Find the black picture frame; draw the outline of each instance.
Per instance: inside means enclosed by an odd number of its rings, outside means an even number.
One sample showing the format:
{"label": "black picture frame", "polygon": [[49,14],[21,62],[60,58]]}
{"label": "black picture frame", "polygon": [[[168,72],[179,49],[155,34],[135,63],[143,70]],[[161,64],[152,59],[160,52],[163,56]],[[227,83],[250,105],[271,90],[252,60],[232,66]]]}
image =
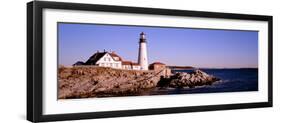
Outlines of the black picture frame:
{"label": "black picture frame", "polygon": [[[273,107],[272,83],[273,73],[272,75],[273,45],[273,34],[272,30],[273,26],[273,16],[256,15],[240,14],[226,13],[208,12],[196,11],[174,10],[166,9],[146,8],[134,7],[116,6],[100,5],[86,4],[74,3],[52,2],[38,1],[34,1],[27,3],[27,120],[34,122],[55,121],[71,120],[86,119],[129,116],[161,114],[180,113],[190,112],[209,111],[219,110],[240,109],[250,108],[269,107]],[[84,113],[62,114],[54,115],[43,115],[42,111],[42,104],[43,100],[42,89],[43,88],[42,81],[42,74],[43,70],[42,63],[42,27],[42,19],[43,15],[42,11],[44,8],[74,10],[99,11],[111,12],[130,13],[146,14],[159,15],[182,16],[194,17],[215,18],[232,19],[251,20],[264,21],[268,22],[268,101],[264,102],[250,103],[233,104],[215,105],[200,106],[178,107],[168,108],[146,109],[135,110],[115,111],[98,112]]]}

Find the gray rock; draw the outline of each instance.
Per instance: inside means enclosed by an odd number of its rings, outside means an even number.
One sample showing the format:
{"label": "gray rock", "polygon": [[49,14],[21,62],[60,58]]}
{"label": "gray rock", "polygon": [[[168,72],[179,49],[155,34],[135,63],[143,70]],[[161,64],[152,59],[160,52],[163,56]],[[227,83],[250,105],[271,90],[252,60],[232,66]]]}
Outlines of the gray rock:
{"label": "gray rock", "polygon": [[195,70],[195,71],[191,73],[182,72],[178,72],[169,78],[171,78],[169,85],[168,83],[168,85],[169,87],[180,88],[188,87],[193,88],[194,86],[198,86],[207,85],[211,84],[221,79],[219,79],[204,72],[200,70]]}

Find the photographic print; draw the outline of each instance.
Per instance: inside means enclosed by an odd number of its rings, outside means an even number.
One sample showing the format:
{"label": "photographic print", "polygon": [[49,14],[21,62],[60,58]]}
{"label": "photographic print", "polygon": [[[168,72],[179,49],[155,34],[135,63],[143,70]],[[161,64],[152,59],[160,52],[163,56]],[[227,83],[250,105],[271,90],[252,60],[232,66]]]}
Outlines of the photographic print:
{"label": "photographic print", "polygon": [[58,99],[100,98],[105,97],[113,97],[153,95],[172,95],[181,94],[241,92],[248,91],[258,91],[258,31],[248,30],[231,30],[200,28],[162,27],[145,26],[123,25],[117,25],[82,23],[71,23],[57,22],[58,38]]}
{"label": "photographic print", "polygon": [[93,3],[76,3],[41,1],[31,1],[27,5],[27,120],[34,122],[42,122],[72,120],[146,115],[194,112],[267,107],[272,107],[273,101],[272,85],[273,35],[273,17],[268,15],[259,15],[183,10],[107,5],[100,5]]}

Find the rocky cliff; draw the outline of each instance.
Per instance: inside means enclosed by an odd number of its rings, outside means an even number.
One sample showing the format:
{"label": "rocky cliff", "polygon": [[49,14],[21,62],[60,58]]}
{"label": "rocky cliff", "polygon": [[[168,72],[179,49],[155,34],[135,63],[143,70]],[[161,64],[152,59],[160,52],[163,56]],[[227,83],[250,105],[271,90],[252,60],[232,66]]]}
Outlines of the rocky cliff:
{"label": "rocky cliff", "polygon": [[93,97],[116,96],[121,96],[138,95],[144,90],[155,87],[160,79],[158,72],[152,71],[144,71],[126,70],[112,69],[112,68],[81,66],[77,66],[73,67],[59,67],[59,99],[70,98],[82,98]]}
{"label": "rocky cliff", "polygon": [[180,73],[180,72],[172,74],[168,77],[161,76],[162,71],[148,71],[126,70],[114,69],[110,68],[89,66],[82,66],[66,67],[60,66],[59,69],[58,82],[59,80],[59,91],[58,97],[59,99],[72,98],[79,98],[98,97],[117,96],[121,96],[140,95],[144,92],[157,86],[162,88],[163,87],[183,88],[186,87],[192,88],[196,86],[209,85],[216,81],[220,80],[219,79],[204,72],[200,70],[196,70],[191,73]]}

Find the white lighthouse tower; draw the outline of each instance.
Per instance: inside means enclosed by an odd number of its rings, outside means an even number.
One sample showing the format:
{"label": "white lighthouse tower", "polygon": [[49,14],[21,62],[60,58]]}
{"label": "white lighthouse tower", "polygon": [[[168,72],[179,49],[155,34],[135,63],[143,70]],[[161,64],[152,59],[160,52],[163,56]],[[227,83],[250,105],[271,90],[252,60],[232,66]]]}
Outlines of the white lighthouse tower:
{"label": "white lighthouse tower", "polygon": [[140,64],[141,70],[148,70],[148,62],[147,53],[147,49],[146,42],[147,44],[146,40],[145,35],[143,32],[140,34],[139,46],[139,50],[138,61],[139,66]]}

